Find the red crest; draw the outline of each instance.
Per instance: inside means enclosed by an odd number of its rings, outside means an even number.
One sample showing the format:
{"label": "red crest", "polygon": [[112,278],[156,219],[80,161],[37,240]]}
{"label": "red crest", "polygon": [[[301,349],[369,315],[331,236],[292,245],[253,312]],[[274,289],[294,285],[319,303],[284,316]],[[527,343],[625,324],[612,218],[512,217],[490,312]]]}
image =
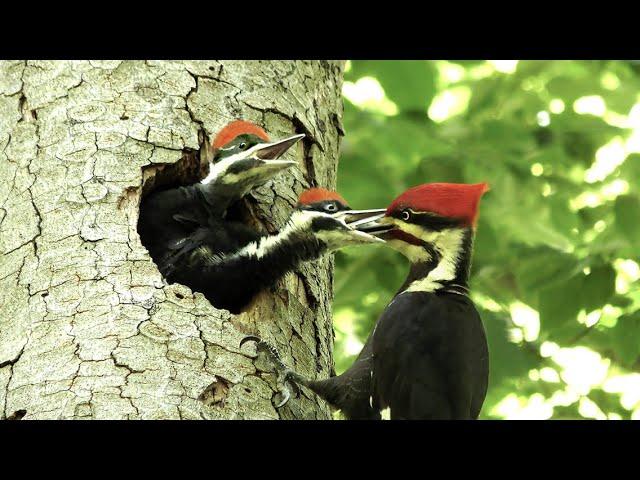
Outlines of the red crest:
{"label": "red crest", "polygon": [[488,191],[489,187],[487,183],[471,184],[433,183],[416,186],[409,189],[395,199],[387,209],[387,213],[408,208],[424,212],[432,212],[445,217],[462,219],[465,224],[475,227],[478,216],[478,207],[480,199],[484,193]]}
{"label": "red crest", "polygon": [[336,192],[332,191],[322,188],[312,188],[304,191],[300,196],[298,202],[299,205],[308,205],[323,201],[334,200],[338,201],[345,205],[349,205],[348,204],[345,199]]}
{"label": "red crest", "polygon": [[266,132],[258,126],[250,122],[241,120],[236,120],[227,125],[218,133],[213,142],[213,147],[217,149],[224,146],[238,136],[242,134],[253,134],[268,142],[269,138]]}

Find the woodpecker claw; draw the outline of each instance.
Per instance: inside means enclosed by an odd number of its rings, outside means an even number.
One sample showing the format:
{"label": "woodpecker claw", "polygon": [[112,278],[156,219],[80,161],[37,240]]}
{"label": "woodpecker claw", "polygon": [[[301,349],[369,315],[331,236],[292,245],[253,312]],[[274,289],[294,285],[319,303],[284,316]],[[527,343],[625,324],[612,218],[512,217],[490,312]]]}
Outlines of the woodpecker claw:
{"label": "woodpecker claw", "polygon": [[256,342],[256,352],[266,354],[270,362],[275,368],[277,376],[277,383],[282,399],[274,408],[280,408],[287,404],[292,395],[292,389],[296,397],[299,395],[300,390],[291,377],[293,372],[287,368],[285,364],[281,360],[277,349],[257,336],[247,336],[242,339],[240,343],[240,349],[247,341],[252,341]]}
{"label": "woodpecker claw", "polygon": [[287,369],[279,375],[278,382],[281,388],[279,393],[283,398],[276,406],[276,408],[280,408],[286,405],[290,399],[292,395],[292,390],[295,397],[298,397],[300,394],[300,390],[297,384],[293,381],[292,377],[293,371]]}
{"label": "woodpecker claw", "polygon": [[255,336],[246,336],[240,341],[239,348],[243,348],[241,347],[248,341],[254,341],[257,343],[263,342],[262,341],[259,337]]}
{"label": "woodpecker claw", "polygon": [[285,387],[280,393],[282,394],[283,398],[276,406],[275,404],[275,408],[280,408],[284,406],[289,400],[291,396],[291,393],[289,389]]}

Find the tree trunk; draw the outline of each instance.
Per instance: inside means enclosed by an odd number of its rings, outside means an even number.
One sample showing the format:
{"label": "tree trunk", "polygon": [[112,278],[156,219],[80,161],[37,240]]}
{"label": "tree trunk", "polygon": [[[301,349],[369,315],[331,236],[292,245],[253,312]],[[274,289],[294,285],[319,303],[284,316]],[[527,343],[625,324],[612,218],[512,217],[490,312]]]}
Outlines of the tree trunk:
{"label": "tree trunk", "polygon": [[273,233],[285,223],[302,189],[315,185],[334,188],[341,127],[342,62],[145,61],[0,62],[0,378],[0,410],[2,418],[225,419],[331,418],[328,407],[311,394],[294,399],[277,411],[271,403],[276,389],[274,374],[252,357],[252,346],[238,347],[245,334],[258,334],[278,347],[283,359],[306,375],[327,377],[332,365],[331,287],[333,262],[329,257],[305,265],[296,273],[287,275],[273,291],[262,293],[248,312],[236,316],[214,308],[202,295],[178,284],[166,285],[136,232],[140,197],[160,185],[195,182],[202,173],[209,138],[232,119],[243,118],[263,126],[274,139],[300,131],[308,136],[285,157],[299,159],[299,165],[250,193],[241,209],[248,221]]}

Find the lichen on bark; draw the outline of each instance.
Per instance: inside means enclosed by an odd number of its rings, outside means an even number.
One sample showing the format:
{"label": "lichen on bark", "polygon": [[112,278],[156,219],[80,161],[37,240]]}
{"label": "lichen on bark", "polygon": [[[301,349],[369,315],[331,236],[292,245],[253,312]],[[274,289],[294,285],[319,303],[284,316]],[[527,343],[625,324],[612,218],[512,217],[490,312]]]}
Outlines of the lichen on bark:
{"label": "lichen on bark", "polygon": [[260,124],[275,138],[304,131],[308,138],[286,157],[298,159],[300,165],[252,192],[245,203],[258,225],[273,233],[284,224],[301,190],[314,184],[334,188],[340,135],[342,62],[300,61],[1,61],[0,70],[0,362],[0,415],[4,418],[26,409],[25,419],[48,418],[329,418],[329,407],[307,392],[277,412],[270,401],[276,389],[273,375],[258,368],[249,350],[239,350],[239,340],[248,332],[260,335],[280,348],[284,360],[309,376],[327,376],[332,365],[331,286],[332,260],[327,257],[286,276],[273,291],[261,293],[251,311],[235,316],[212,307],[203,296],[179,284],[166,285],[142,244],[136,230],[144,167],[176,163],[232,119],[244,118]]}

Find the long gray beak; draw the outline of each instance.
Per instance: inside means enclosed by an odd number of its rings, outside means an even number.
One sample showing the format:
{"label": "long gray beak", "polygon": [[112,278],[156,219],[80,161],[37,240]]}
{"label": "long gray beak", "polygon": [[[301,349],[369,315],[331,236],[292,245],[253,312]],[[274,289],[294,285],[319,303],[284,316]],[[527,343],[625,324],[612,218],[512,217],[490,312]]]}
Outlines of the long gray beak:
{"label": "long gray beak", "polygon": [[370,222],[374,219],[380,218],[384,215],[385,209],[370,209],[368,210],[348,210],[337,212],[333,214],[334,218],[340,219],[345,223],[349,230],[349,234],[355,243],[383,243],[384,241],[356,227],[360,224]]}
{"label": "long gray beak", "polygon": [[373,235],[379,235],[395,228],[391,224],[385,221],[386,209],[381,209],[374,213],[349,225],[362,232]]}
{"label": "long gray beak", "polygon": [[261,164],[257,168],[261,174],[271,174],[278,171],[283,170],[297,164],[298,162],[294,160],[282,160],[279,159],[275,160],[261,160]]}
{"label": "long gray beak", "polygon": [[345,215],[345,221],[350,227],[354,228],[362,224],[377,220],[383,217],[387,209],[370,209],[368,210],[352,210],[343,212]]}
{"label": "long gray beak", "polygon": [[257,158],[264,160],[276,160],[291,147],[301,139],[305,137],[305,134],[299,134],[274,142],[256,145],[253,152]]}

